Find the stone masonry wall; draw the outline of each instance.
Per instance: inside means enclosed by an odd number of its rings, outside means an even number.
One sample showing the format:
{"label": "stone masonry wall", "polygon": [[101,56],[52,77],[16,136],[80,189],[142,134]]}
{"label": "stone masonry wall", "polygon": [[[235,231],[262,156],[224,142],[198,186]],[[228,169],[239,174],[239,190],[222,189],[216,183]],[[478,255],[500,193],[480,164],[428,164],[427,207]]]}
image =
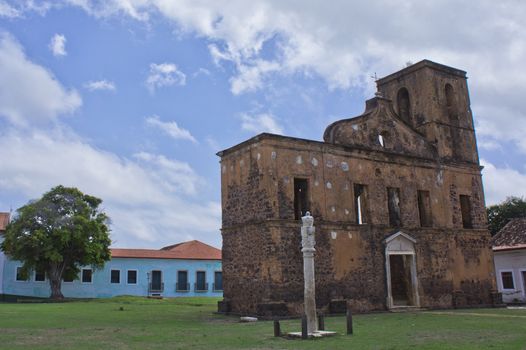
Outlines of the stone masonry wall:
{"label": "stone masonry wall", "polygon": [[[378,87],[383,96],[368,100],[366,112],[361,116],[336,122],[327,128],[322,142],[266,134],[262,134],[220,153],[223,218],[223,269],[225,302],[229,311],[241,314],[278,315],[297,315],[302,313],[303,283],[302,258],[300,249],[300,221],[294,220],[294,179],[306,181],[309,206],[316,228],[316,246],[315,265],[317,306],[327,311],[335,301],[345,301],[356,311],[384,310],[387,306],[387,295],[385,239],[400,231],[414,239],[419,298],[422,307],[443,308],[491,304],[495,284],[481,176],[466,81],[464,72],[424,61],[378,81]],[[402,120],[397,114],[396,93],[405,87],[410,94],[411,120]],[[389,217],[388,188],[394,188],[399,197],[400,226],[391,228]],[[428,193],[431,227],[421,226],[418,196],[419,190]],[[364,223],[358,223],[354,189],[357,184],[365,188]],[[471,228],[464,228],[459,196],[469,197]],[[445,90],[447,84],[457,93],[453,101],[456,113],[452,116]]]}
{"label": "stone masonry wall", "polygon": [[[299,224],[290,222],[282,222],[279,228],[274,221],[272,224],[245,226],[242,230],[223,233],[225,255],[223,262],[224,294],[231,304],[231,311],[240,314],[257,315],[259,306],[271,303],[282,303],[290,316],[302,314],[303,283],[302,260],[300,249]],[[388,229],[376,231],[369,226],[351,228],[343,226],[325,225],[318,223],[316,235],[316,300],[318,308],[328,313],[331,300],[348,300],[353,311],[362,312],[386,309],[385,259],[383,239],[393,232]],[[465,307],[475,305],[490,305],[492,301],[490,292],[495,288],[493,280],[487,272],[491,264],[491,258],[486,252],[489,241],[478,234],[459,232],[455,234],[431,229],[426,232],[407,232],[417,239],[417,273],[422,307],[431,308]],[[460,292],[462,299],[454,300]]]}

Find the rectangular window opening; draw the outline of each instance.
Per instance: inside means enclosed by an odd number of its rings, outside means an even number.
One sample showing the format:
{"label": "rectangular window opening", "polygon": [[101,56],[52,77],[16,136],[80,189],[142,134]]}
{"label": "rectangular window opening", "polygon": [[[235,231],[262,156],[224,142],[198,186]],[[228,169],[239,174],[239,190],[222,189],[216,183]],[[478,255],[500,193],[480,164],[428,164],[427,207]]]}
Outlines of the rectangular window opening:
{"label": "rectangular window opening", "polygon": [[163,292],[164,290],[164,285],[162,271],[160,270],[152,270],[150,273],[150,278],[149,291],[152,292]]}
{"label": "rectangular window opening", "polygon": [[221,291],[223,290],[222,281],[222,272],[220,271],[215,271],[214,276],[214,286],[213,290],[216,291]]}
{"label": "rectangular window opening", "polygon": [[431,227],[432,225],[431,203],[430,200],[430,191],[418,190],[418,204],[420,223],[420,227]]}
{"label": "rectangular window opening", "polygon": [[389,223],[390,226],[395,227],[400,227],[402,226],[400,206],[400,192],[399,188],[387,187],[388,199]]}
{"label": "rectangular window opening", "polygon": [[460,202],[462,221],[463,228],[465,228],[469,229],[473,228],[471,210],[471,201],[470,196],[466,195],[460,195]]}
{"label": "rectangular window opening", "polygon": [[368,222],[367,213],[367,186],[362,184],[354,184],[353,188],[354,190],[354,202],[355,212],[356,224],[365,224]]}
{"label": "rectangular window opening", "polygon": [[195,291],[199,291],[204,292],[202,291],[207,291],[206,274],[206,272],[204,271],[197,271],[196,274],[196,278]]}
{"label": "rectangular window opening", "polygon": [[92,269],[82,269],[81,274],[81,282],[84,283],[92,283]]}
{"label": "rectangular window opening", "polygon": [[120,270],[112,270],[110,271],[110,275],[111,283],[114,284],[119,284],[120,282]]}
{"label": "rectangular window opening", "polygon": [[513,274],[511,271],[507,271],[505,272],[501,272],[501,276],[502,284],[503,289],[515,289],[514,283]]}
{"label": "rectangular window opening", "polygon": [[46,279],[46,275],[45,270],[36,270],[34,280],[37,282],[44,282]]}
{"label": "rectangular window opening", "polygon": [[16,277],[15,275],[16,281],[28,281],[28,279],[24,276],[22,267],[16,267]]}
{"label": "rectangular window opening", "polygon": [[309,209],[308,192],[308,183],[307,179],[294,178],[294,210],[295,220],[300,220],[302,216],[304,216]]}
{"label": "rectangular window opening", "polygon": [[127,284],[137,284],[137,270],[128,270],[127,273]]}
{"label": "rectangular window opening", "polygon": [[188,272],[183,270],[181,270],[177,272],[177,276],[176,291],[185,291],[183,292],[189,291],[190,287],[188,281]]}
{"label": "rectangular window opening", "polygon": [[69,274],[65,271],[62,278],[63,282],[68,283],[72,283],[77,276],[74,276],[74,274]]}

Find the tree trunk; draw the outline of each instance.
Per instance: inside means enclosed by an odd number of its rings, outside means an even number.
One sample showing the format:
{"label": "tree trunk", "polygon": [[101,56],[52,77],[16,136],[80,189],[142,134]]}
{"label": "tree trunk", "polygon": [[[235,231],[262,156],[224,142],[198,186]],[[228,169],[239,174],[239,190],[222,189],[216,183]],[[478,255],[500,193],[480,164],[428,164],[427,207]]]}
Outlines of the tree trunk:
{"label": "tree trunk", "polygon": [[62,271],[63,269],[57,266],[53,266],[50,268],[49,275],[49,279],[51,291],[50,299],[59,300],[65,299],[61,291],[61,285]]}

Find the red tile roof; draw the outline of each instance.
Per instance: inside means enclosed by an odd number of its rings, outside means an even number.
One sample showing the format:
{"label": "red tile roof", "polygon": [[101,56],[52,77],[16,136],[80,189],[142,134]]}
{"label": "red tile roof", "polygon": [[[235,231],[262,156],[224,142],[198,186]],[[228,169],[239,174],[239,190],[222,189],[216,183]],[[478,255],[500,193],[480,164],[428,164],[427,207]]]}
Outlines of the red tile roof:
{"label": "red tile roof", "polygon": [[500,250],[521,249],[526,248],[526,218],[516,218],[510,220],[492,239],[492,245],[494,251]]}
{"label": "red tile roof", "polygon": [[7,225],[8,225],[10,217],[10,213],[4,212],[0,212],[0,232],[3,231],[5,231]]}
{"label": "red tile roof", "polygon": [[196,240],[194,240],[165,247],[159,250],[147,249],[125,249],[115,248],[111,249],[112,258],[135,258],[158,259],[182,259],[205,260],[221,260],[221,250]]}
{"label": "red tile roof", "polygon": [[493,247],[493,251],[497,252],[498,251],[505,251],[522,249],[526,249],[526,244],[517,244],[519,245],[507,246],[499,246]]}

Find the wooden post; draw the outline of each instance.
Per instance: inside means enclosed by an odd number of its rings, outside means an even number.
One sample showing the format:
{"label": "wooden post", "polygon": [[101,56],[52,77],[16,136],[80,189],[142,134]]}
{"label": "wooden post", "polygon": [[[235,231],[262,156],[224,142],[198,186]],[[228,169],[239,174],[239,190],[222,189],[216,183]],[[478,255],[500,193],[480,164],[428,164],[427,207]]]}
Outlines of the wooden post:
{"label": "wooden post", "polygon": [[324,323],[324,316],[321,312],[318,316],[318,330],[325,330]]}
{"label": "wooden post", "polygon": [[353,326],[352,313],[350,308],[348,306],[347,309],[346,317],[347,323],[347,334],[353,335]]}
{"label": "wooden post", "polygon": [[302,317],[301,323],[302,333],[302,339],[307,339],[308,337],[307,315],[306,317],[305,313]]}
{"label": "wooden post", "polygon": [[279,320],[274,320],[274,336],[276,337],[280,337],[281,335],[280,327],[280,323]]}

